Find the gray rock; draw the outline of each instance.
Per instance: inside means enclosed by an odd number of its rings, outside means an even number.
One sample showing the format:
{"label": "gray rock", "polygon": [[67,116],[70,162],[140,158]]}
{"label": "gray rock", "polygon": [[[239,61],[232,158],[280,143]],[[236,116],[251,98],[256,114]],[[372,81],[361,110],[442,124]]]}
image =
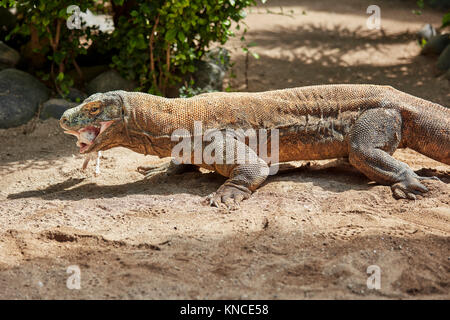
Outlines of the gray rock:
{"label": "gray rock", "polygon": [[210,61],[197,61],[196,64],[197,71],[193,75],[194,83],[194,87],[202,89],[201,92],[216,91],[221,91],[223,86],[223,80],[225,75],[225,71],[221,67],[215,63]]}
{"label": "gray rock", "polygon": [[79,104],[75,102],[71,102],[63,99],[50,99],[43,104],[42,109],[40,114],[40,118],[43,119],[54,118],[59,119],[66,110],[74,107],[78,105]]}
{"label": "gray rock", "polygon": [[69,92],[65,97],[59,96],[59,98],[64,98],[69,101],[74,102],[81,102],[87,98],[88,96],[87,94],[75,88],[69,88]]}
{"label": "gray rock", "polygon": [[426,6],[429,6],[433,8],[444,9],[449,9],[450,7],[450,2],[447,0],[426,0],[425,3]]}
{"label": "gray rock", "polygon": [[421,54],[427,55],[429,54],[433,54],[438,55],[445,49],[448,44],[450,44],[450,34],[441,34],[443,35],[438,35],[431,38],[425,45],[422,49]]}
{"label": "gray rock", "polygon": [[15,69],[7,69],[0,71],[0,128],[8,128],[18,126],[27,122],[34,116],[40,104],[48,99],[48,89],[37,79],[31,75],[22,71]]}
{"label": "gray rock", "polygon": [[448,69],[444,76],[444,78],[450,81],[450,69]]}
{"label": "gray rock", "polygon": [[19,62],[20,58],[20,54],[15,50],[11,48],[5,44],[1,41],[0,42],[0,70],[13,67]]}
{"label": "gray rock", "polygon": [[447,46],[443,52],[440,55],[438,59],[437,64],[438,69],[442,70],[443,71],[448,71],[446,70],[450,69],[450,45],[447,45]]}
{"label": "gray rock", "polygon": [[218,47],[207,52],[202,60],[195,62],[196,70],[192,75],[194,82],[192,87],[195,91],[194,94],[216,91],[222,91],[223,87],[223,80],[230,65],[230,57],[228,49]]}
{"label": "gray rock", "polygon": [[429,40],[433,37],[437,35],[436,29],[430,24],[426,24],[421,30],[417,32],[417,37],[420,42],[422,39]]}
{"label": "gray rock", "polygon": [[217,47],[207,52],[205,61],[208,61],[214,63],[220,67],[223,71],[227,71],[229,69],[230,65],[230,55],[228,50],[224,48],[220,47]]}
{"label": "gray rock", "polygon": [[86,90],[89,95],[100,92],[106,92],[116,90],[121,90],[130,91],[134,89],[135,85],[132,81],[122,78],[118,72],[114,70],[109,70],[99,75],[89,82],[86,87]]}

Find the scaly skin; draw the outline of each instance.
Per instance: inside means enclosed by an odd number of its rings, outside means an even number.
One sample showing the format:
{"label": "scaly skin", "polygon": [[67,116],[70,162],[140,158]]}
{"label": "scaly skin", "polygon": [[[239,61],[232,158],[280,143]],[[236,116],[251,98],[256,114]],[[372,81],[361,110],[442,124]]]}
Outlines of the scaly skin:
{"label": "scaly skin", "polygon": [[[429,157],[446,164],[450,164],[450,110],[439,105],[402,92],[388,86],[364,85],[323,85],[254,93],[209,93],[190,98],[169,99],[137,92],[114,91],[90,96],[80,105],[65,112],[60,121],[62,128],[77,136],[79,130],[93,132],[96,140],[83,139],[88,142],[79,151],[86,153],[122,146],[140,153],[169,157],[177,141],[171,141],[171,136],[179,129],[185,129],[183,136],[194,137],[194,121],[201,121],[204,133],[207,129],[215,129],[223,132],[227,129],[266,129],[270,133],[274,129],[279,129],[279,162],[326,159],[348,157],[351,164],[371,179],[379,183],[391,186],[394,196],[400,198],[415,199],[415,195],[426,192],[426,187],[419,181],[428,178],[417,176],[408,165],[397,160],[391,156],[397,148],[409,147]],[[215,152],[224,153],[225,144],[233,142],[235,148],[241,147],[251,156],[243,164],[235,159],[225,164],[203,162],[195,165],[216,171],[229,178],[210,198],[210,203],[217,206],[221,203],[232,206],[247,198],[268,176],[268,157],[264,157],[245,144],[226,134],[224,144]],[[202,150],[206,148],[203,144],[192,147]],[[152,174],[142,167],[140,172]],[[98,135],[99,128],[102,123],[104,127]],[[265,147],[270,149],[270,139]]]}

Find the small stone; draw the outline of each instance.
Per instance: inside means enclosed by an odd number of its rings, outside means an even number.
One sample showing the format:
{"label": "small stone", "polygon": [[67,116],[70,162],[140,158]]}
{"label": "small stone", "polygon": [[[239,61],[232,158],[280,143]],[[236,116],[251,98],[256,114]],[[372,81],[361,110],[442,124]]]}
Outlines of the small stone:
{"label": "small stone", "polygon": [[216,64],[217,65],[224,71],[227,71],[230,65],[230,54],[228,50],[224,48],[218,47],[213,49],[212,49],[206,53],[206,60]]}
{"label": "small stone", "polygon": [[438,69],[445,71],[449,70],[450,68],[450,44],[449,44],[440,55],[438,59],[437,64]]}
{"label": "small stone", "polygon": [[426,24],[421,30],[417,32],[417,37],[420,42],[423,39],[427,40],[427,41],[434,36],[438,35],[437,34],[436,29],[430,24]]}
{"label": "small stone", "polygon": [[89,82],[86,87],[86,90],[89,95],[96,93],[102,93],[117,90],[121,90],[130,91],[134,89],[135,85],[133,81],[127,80],[120,76],[118,72],[114,70],[110,70],[105,72],[104,72],[99,75]]}
{"label": "small stone", "polygon": [[193,74],[194,82],[194,88],[201,88],[203,92],[214,91],[221,91],[223,86],[223,80],[225,73],[220,66],[210,61],[199,61],[196,63],[197,71]]}
{"label": "small stone", "polygon": [[15,50],[11,48],[5,44],[1,41],[0,42],[0,70],[2,69],[14,67],[19,61],[20,59],[20,54]]}
{"label": "small stone", "polygon": [[44,103],[40,114],[40,118],[43,119],[54,118],[59,119],[66,110],[74,107],[78,104],[76,103],[67,101],[63,99],[50,99]]}
{"label": "small stone", "polygon": [[438,55],[442,53],[446,47],[450,44],[450,35],[448,34],[441,34],[443,35],[438,35],[433,37],[429,40],[427,42],[423,48],[422,49],[421,54],[427,55],[430,54]]}
{"label": "small stone", "polygon": [[75,88],[69,88],[69,90],[68,94],[63,97],[61,96],[59,96],[59,98],[63,98],[69,101],[73,102],[80,103],[88,97],[87,94]]}

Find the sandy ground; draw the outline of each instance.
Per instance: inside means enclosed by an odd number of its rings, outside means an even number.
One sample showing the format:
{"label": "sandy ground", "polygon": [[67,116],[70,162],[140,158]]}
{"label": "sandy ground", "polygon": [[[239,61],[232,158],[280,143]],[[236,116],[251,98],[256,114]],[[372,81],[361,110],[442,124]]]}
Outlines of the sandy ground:
{"label": "sandy ground", "polygon": [[[77,152],[74,138],[63,134],[55,119],[0,131],[0,298],[68,298],[91,298],[284,299],[337,298],[350,299],[421,298],[446,299],[450,298],[450,167],[431,160],[410,150],[400,150],[394,155],[425,175],[437,175],[442,181],[425,182],[431,192],[415,201],[393,200],[389,187],[374,184],[357,171],[343,167],[322,168],[316,164],[270,178],[240,209],[232,212],[206,206],[203,201],[206,196],[217,189],[225,179],[214,173],[188,173],[173,177],[159,177],[147,182],[134,170],[140,165],[168,161],[154,157],[146,157],[121,148],[104,152],[100,175],[95,176],[93,163],[84,173],[80,169],[83,159]],[[418,56],[419,49],[414,40],[414,32],[428,21],[438,26],[442,13],[428,10],[420,17],[411,14],[415,2],[379,1],[382,17],[382,30],[367,31],[365,10],[371,1],[278,1],[270,0],[268,5],[254,9],[245,20],[248,25],[247,41],[258,43],[252,49],[262,57],[258,60],[250,59],[248,90],[255,91],[323,83],[365,83],[388,84],[412,94],[449,106],[449,82],[435,77],[434,59]],[[226,45],[232,52],[235,76],[226,82],[238,90],[245,90],[243,54],[238,39]],[[372,265],[379,266],[381,271],[381,290],[368,290],[366,269]],[[81,272],[81,290],[69,290],[66,285],[68,266],[77,265]],[[266,9],[279,12],[279,5],[293,17],[266,13]]]}

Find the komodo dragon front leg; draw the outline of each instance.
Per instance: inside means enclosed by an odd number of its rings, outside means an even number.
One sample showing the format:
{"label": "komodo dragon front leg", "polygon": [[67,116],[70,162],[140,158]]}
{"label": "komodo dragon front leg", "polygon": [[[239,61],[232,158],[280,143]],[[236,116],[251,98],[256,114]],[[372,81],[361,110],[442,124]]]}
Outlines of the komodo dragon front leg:
{"label": "komodo dragon front leg", "polygon": [[[252,193],[264,182],[269,174],[269,168],[267,164],[263,159],[259,158],[255,152],[244,143],[231,136],[225,135],[224,144],[216,145],[215,152],[222,155],[222,161],[218,161],[213,164],[215,171],[228,178],[222,186],[215,192],[209,195],[207,199],[210,205],[218,207],[223,203],[229,208],[236,208],[242,200],[249,198]],[[234,151],[230,155],[230,150]]]}
{"label": "komodo dragon front leg", "polygon": [[416,199],[416,195],[428,191],[426,187],[420,183],[421,180],[430,179],[435,179],[440,180],[436,177],[422,177],[417,175],[407,164],[395,159],[391,156],[397,148],[401,140],[402,128],[402,118],[398,111],[391,109],[380,109],[368,109],[357,119],[350,133],[349,160],[352,165],[362,172],[369,178],[379,183],[386,185],[390,185],[394,196],[400,198]]}

